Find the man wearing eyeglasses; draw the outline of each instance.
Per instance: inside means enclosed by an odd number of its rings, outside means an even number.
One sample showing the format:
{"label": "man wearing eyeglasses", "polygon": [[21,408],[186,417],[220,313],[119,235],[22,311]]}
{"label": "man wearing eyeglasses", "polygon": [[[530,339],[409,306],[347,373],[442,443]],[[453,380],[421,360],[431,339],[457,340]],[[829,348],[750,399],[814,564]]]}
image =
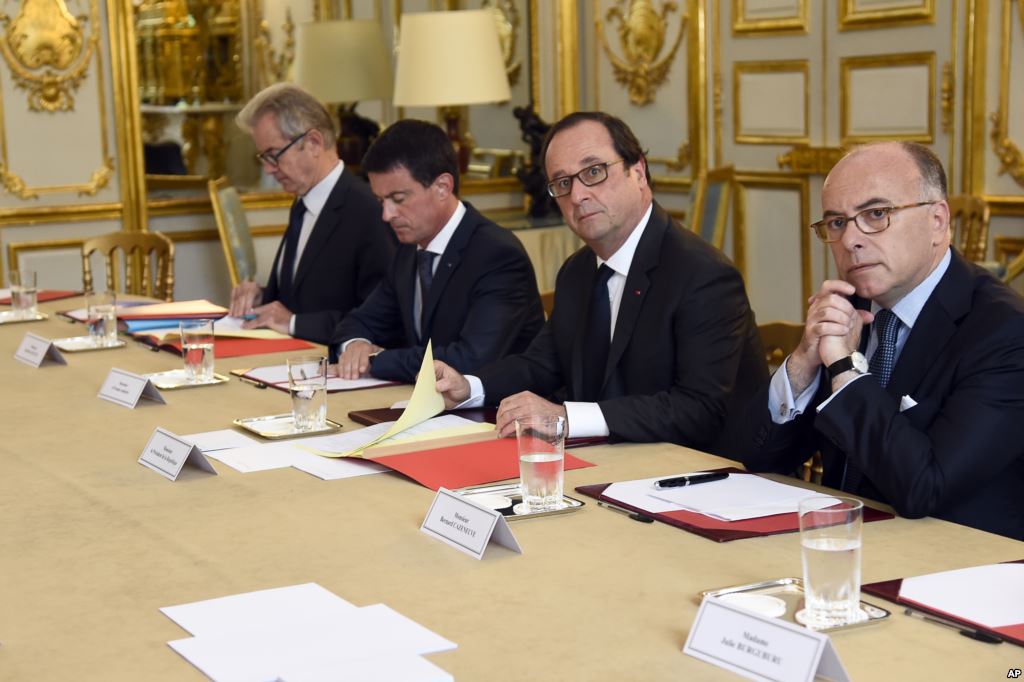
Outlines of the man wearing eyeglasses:
{"label": "man wearing eyeglasses", "polygon": [[713,451],[718,449],[730,410],[743,404],[768,380],[764,355],[740,275],[723,254],[691,232],[680,228],[654,200],[645,156],[634,134],[622,120],[601,112],[577,112],[562,119],[551,128],[542,151],[550,194],[556,198],[567,224],[587,244],[564,263],[556,280],[554,312],[527,351],[486,367],[475,376],[465,376],[437,362],[438,388],[450,406],[498,405],[497,427],[502,435],[514,435],[516,418],[532,415],[559,415],[567,418],[569,437],[605,436],[617,441],[668,441]]}
{"label": "man wearing eyeglasses", "polygon": [[830,171],[822,190],[823,219],[810,227],[831,249],[840,279],[826,281],[810,300],[803,339],[772,379],[770,389],[753,401],[738,455],[752,470],[792,471],[818,448],[822,452],[825,485],[891,504],[902,515],[913,518],[930,515],[1024,540],[1024,305],[1016,293],[950,248],[950,212],[946,200],[946,178],[940,162],[928,148],[915,143],[893,142],[867,145],[851,152]]}
{"label": "man wearing eyeglasses", "polygon": [[326,345],[335,327],[345,313],[366,299],[385,271],[394,247],[392,235],[380,218],[375,199],[366,184],[349,172],[337,155],[334,124],[325,107],[311,95],[291,84],[276,84],[258,93],[237,116],[237,125],[252,135],[264,172],[273,176],[284,190],[296,196],[286,231],[273,262],[265,288],[250,280],[238,284],[231,293],[231,315],[249,317],[245,328],[267,328]]}

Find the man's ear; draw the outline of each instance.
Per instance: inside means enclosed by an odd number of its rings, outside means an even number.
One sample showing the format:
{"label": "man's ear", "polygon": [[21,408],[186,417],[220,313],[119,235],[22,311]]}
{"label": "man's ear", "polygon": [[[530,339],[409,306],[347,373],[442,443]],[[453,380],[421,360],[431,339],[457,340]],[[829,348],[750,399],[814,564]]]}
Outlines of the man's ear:
{"label": "man's ear", "polygon": [[439,199],[444,199],[452,194],[454,187],[454,179],[452,175],[448,173],[441,173],[434,181],[432,185],[432,191],[438,192]]}
{"label": "man's ear", "polygon": [[946,240],[951,228],[950,215],[950,210],[947,202],[943,200],[936,203],[931,207],[933,212],[931,216],[933,235],[933,245],[937,245]]}

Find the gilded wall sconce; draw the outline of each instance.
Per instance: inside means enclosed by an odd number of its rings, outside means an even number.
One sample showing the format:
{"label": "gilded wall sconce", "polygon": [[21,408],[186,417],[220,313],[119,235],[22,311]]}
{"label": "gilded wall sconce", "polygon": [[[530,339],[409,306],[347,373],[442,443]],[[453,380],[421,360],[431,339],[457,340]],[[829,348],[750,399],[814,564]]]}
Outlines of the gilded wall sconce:
{"label": "gilded wall sconce", "polygon": [[612,65],[616,81],[626,86],[632,103],[640,107],[653,102],[655,92],[666,80],[673,59],[679,47],[686,28],[687,18],[685,11],[680,17],[679,30],[670,48],[662,55],[668,27],[668,15],[677,9],[675,2],[664,2],[659,14],[651,0],[628,0],[619,0],[618,5],[610,8],[605,17],[605,21],[617,20],[622,57],[616,55],[607,41],[600,18],[596,21],[598,38]]}

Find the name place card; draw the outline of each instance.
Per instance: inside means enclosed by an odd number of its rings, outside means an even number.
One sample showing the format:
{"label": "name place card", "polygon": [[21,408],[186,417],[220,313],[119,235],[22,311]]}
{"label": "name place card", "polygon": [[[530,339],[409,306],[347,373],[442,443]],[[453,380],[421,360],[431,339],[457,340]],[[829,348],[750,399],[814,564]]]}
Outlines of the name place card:
{"label": "name place card", "polygon": [[190,462],[195,466],[216,476],[216,470],[198,447],[191,442],[183,439],[157,426],[146,445],[139,459],[138,463],[151,469],[172,481],[176,480],[186,462]]}
{"label": "name place card", "polygon": [[44,361],[48,359],[59,364],[66,365],[66,360],[57,348],[53,345],[51,340],[45,338],[30,332],[25,335],[14,356],[18,361],[38,369]]}
{"label": "name place card", "polygon": [[134,410],[140,398],[145,398],[165,405],[165,400],[158,390],[147,377],[146,377],[112,367],[100,390],[97,397]]}
{"label": "name place card", "polygon": [[483,558],[484,552],[491,541],[521,554],[522,550],[511,531],[505,518],[500,512],[477,504],[448,489],[440,487],[421,526],[421,531],[479,560]]}
{"label": "name place card", "polygon": [[791,682],[797,680],[812,682],[817,675],[836,682],[850,682],[828,635],[792,623],[760,614],[710,596],[703,600],[684,648],[686,654],[731,671],[749,679],[777,682]]}

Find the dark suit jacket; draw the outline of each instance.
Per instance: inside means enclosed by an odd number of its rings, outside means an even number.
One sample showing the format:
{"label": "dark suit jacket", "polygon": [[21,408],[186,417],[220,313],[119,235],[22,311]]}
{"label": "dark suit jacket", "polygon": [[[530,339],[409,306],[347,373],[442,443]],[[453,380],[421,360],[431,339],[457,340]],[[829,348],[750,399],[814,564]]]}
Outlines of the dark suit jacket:
{"label": "dark suit jacket", "polygon": [[[714,451],[733,405],[742,406],[768,380],[765,358],[742,279],[723,254],[694,234],[679,228],[657,204],[638,244],[623,291],[605,374],[604,400],[598,401],[613,440],[637,441],[667,441]],[[479,372],[487,403],[496,404],[508,395],[525,390],[559,400],[581,400],[583,338],[593,285],[597,273],[595,252],[585,246],[566,261],[557,276],[553,314],[539,335],[523,354],[505,359]]]}
{"label": "dark suit jacket", "polygon": [[[341,174],[315,224],[302,254],[293,282],[293,312],[296,316],[294,336],[327,345],[335,327],[346,313],[366,299],[385,272],[395,248],[395,240],[392,230],[381,220],[381,208],[366,183],[354,176],[346,169]],[[279,299],[278,264],[283,255],[284,244],[281,240],[261,302],[267,303]]]}
{"label": "dark suit jacket", "polygon": [[[869,375],[846,386],[819,414],[813,407],[786,425],[774,425],[767,410],[767,390],[752,401],[743,430],[746,448],[737,457],[753,470],[791,471],[819,448],[822,452],[825,485],[839,487],[847,455],[865,472],[857,494],[889,503],[902,515],[913,518],[929,515],[1024,540],[1024,300],[979,267],[967,262],[954,250],[949,268],[929,298],[909,335],[885,390]],[[812,403],[816,407],[832,393],[823,373],[821,386]],[[900,401],[905,394],[918,403],[901,413]]]}
{"label": "dark suit jacket", "polygon": [[426,338],[431,338],[433,356],[463,373],[475,373],[482,365],[526,348],[543,323],[543,312],[532,265],[522,245],[512,232],[492,223],[466,202],[466,211],[440,259],[424,305],[423,343],[417,340],[413,319],[416,272],[416,245],[403,245],[399,247],[385,276],[366,301],[344,318],[335,331],[332,343],[340,344],[354,338],[365,338],[387,349],[372,360],[371,373],[378,378],[414,383],[422,361]]}

